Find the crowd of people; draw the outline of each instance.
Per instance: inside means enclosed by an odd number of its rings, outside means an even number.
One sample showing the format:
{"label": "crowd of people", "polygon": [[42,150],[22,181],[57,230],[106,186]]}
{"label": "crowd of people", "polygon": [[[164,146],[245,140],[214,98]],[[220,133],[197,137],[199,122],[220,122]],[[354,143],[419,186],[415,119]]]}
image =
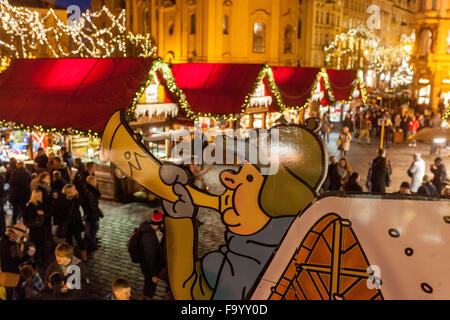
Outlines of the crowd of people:
{"label": "crowd of people", "polygon": [[[392,172],[391,162],[386,156],[386,150],[379,148],[377,157],[370,162],[368,172],[365,188],[360,185],[361,177],[359,173],[352,170],[350,163],[345,157],[341,157],[339,162],[335,156],[330,157],[326,179],[322,187],[322,192],[332,191],[361,192],[386,193],[386,188],[390,186],[392,182],[391,178]],[[440,157],[436,158],[430,166],[430,171],[433,176],[431,179],[426,173],[426,165],[420,153],[415,153],[413,162],[406,173],[411,178],[411,182],[405,181],[402,182],[398,193],[403,194],[415,194],[429,196],[450,196],[450,181],[447,177],[446,169],[442,159]]]}
{"label": "crowd of people", "polygon": [[[385,110],[379,107],[363,107],[353,114],[347,113],[343,122],[343,127],[348,129],[348,134],[357,137],[358,144],[365,138],[367,144],[371,144],[371,138],[381,136],[382,129],[384,126],[384,140],[388,149],[394,141],[394,133],[400,133],[403,141],[425,128],[436,128],[442,126],[441,112],[432,113],[427,115],[418,113],[411,116],[407,111],[398,110],[394,111]],[[323,127],[322,128],[322,135],[329,143],[329,134],[331,125],[329,114],[325,113],[322,118]],[[410,140],[409,147],[416,147],[417,145],[415,140]],[[436,146],[432,144],[431,154],[436,154]],[[345,143],[343,143],[344,147],[340,150],[345,153]]]}
{"label": "crowd of people", "polygon": [[[58,156],[51,152],[47,157],[44,150],[40,147],[34,160],[34,167],[30,172],[21,161],[11,158],[7,166],[5,174],[0,176],[0,266],[3,274],[20,275],[17,286],[6,291],[6,299],[35,299],[45,292],[52,298],[77,298],[80,294],[79,290],[69,290],[64,280],[72,264],[81,267],[82,283],[88,283],[85,263],[88,258],[88,251],[98,250],[98,241],[99,219],[104,216],[99,206],[100,193],[98,189],[93,162],[83,163],[80,158],[74,160],[64,147]],[[13,210],[10,223],[6,226],[6,216],[4,208],[8,201]],[[73,239],[75,240],[79,251],[78,257],[74,255]],[[46,269],[45,276],[42,280],[38,274],[43,274]]]}

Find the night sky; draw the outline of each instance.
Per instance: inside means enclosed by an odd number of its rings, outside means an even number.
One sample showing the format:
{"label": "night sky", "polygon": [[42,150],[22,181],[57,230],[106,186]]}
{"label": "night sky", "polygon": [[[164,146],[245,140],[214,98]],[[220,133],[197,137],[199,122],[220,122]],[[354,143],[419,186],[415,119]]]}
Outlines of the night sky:
{"label": "night sky", "polygon": [[61,5],[59,6],[67,7],[71,5],[77,5],[81,7],[83,11],[84,10],[90,8],[90,4],[91,0],[55,0],[56,4]]}

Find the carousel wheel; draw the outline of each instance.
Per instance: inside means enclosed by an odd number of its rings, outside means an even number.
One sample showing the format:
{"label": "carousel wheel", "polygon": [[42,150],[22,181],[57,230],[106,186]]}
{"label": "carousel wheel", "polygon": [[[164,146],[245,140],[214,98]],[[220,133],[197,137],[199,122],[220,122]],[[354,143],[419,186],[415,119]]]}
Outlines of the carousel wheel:
{"label": "carousel wheel", "polygon": [[358,240],[351,227],[350,221],[341,218],[335,214],[328,214],[315,223],[301,243],[277,284],[272,290],[269,300],[382,300],[383,296],[380,289],[375,288],[371,289],[368,285],[368,278],[378,280],[368,272],[369,262]]}

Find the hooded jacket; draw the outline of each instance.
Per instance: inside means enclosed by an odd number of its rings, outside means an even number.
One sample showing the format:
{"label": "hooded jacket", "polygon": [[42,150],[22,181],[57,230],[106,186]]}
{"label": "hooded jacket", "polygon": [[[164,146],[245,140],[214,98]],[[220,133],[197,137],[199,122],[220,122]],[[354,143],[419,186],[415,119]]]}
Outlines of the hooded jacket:
{"label": "hooded jacket", "polygon": [[[81,289],[69,289],[66,293],[61,293],[58,287],[54,291],[54,298],[66,300],[73,300],[82,299],[87,290],[87,287],[89,283],[87,268],[83,262],[77,257],[73,256],[71,261],[69,265],[65,266],[59,265],[56,260],[48,266],[46,273],[44,286],[48,289],[52,290],[56,288],[50,289],[49,284],[51,280],[52,275],[58,273],[62,279],[66,282],[73,273],[74,272],[70,270],[75,266],[79,268],[80,274],[80,281]],[[72,268],[68,268],[72,266]]]}

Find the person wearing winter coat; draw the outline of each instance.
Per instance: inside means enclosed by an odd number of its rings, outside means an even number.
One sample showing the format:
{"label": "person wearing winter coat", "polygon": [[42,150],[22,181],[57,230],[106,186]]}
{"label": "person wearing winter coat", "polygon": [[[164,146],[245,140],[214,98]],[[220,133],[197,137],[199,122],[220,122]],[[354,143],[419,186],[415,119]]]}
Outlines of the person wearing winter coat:
{"label": "person wearing winter coat", "polygon": [[416,193],[421,185],[422,185],[423,178],[425,174],[425,163],[421,157],[421,153],[418,153],[414,154],[414,160],[407,172],[408,174],[412,179],[410,188],[412,193]]}
{"label": "person wearing winter coat", "polygon": [[43,148],[39,148],[37,152],[37,155],[35,159],[34,158],[35,165],[36,163],[38,167],[46,170],[47,168],[48,160],[49,160]]}
{"label": "person wearing winter coat", "polygon": [[428,176],[424,174],[422,186],[419,187],[417,193],[417,194],[422,195],[432,195],[437,196],[438,194],[436,187],[432,184]]}
{"label": "person wearing winter coat", "polygon": [[352,136],[350,132],[348,127],[344,127],[337,141],[338,148],[340,151],[340,158],[346,158],[348,152],[350,148],[350,144],[352,140]]}
{"label": "person wearing winter coat", "polygon": [[65,162],[59,157],[57,157],[54,159],[55,163],[55,170],[59,171],[61,173],[63,180],[64,180],[68,183],[72,182],[71,181],[71,174],[69,169]]}
{"label": "person wearing winter coat", "polygon": [[52,227],[53,205],[54,200],[50,185],[51,181],[50,174],[46,171],[39,174],[35,190],[40,190],[42,193],[42,202],[45,214],[44,224],[43,226],[45,230],[45,234],[46,240],[52,241],[53,237],[52,232]]}
{"label": "person wearing winter coat", "polygon": [[53,199],[57,199],[61,196],[63,187],[68,183],[62,179],[62,177],[61,172],[57,171],[54,171],[52,175],[53,179],[52,180],[51,187],[51,191]]}
{"label": "person wearing winter coat", "polygon": [[34,243],[36,247],[37,252],[36,256],[39,263],[43,263],[46,256],[45,247],[46,233],[44,224],[46,216],[45,208],[43,202],[43,195],[41,190],[36,189],[33,190],[29,201],[26,206],[24,214],[24,224],[29,228],[30,232],[30,241]]}
{"label": "person wearing winter coat", "polygon": [[97,233],[99,229],[99,219],[104,216],[99,207],[100,192],[97,188],[97,182],[95,176],[89,176],[85,179],[87,180],[85,209],[86,227],[85,238],[89,244],[90,250],[97,250]]}
{"label": "person wearing winter coat", "polygon": [[355,172],[353,172],[350,176],[348,182],[345,183],[343,187],[344,191],[349,192],[363,192],[363,188],[359,185],[360,180],[360,176],[359,173]]}
{"label": "person wearing winter coat", "polygon": [[142,252],[143,260],[140,265],[144,278],[144,296],[152,298],[155,292],[158,280],[158,275],[163,267],[162,263],[163,259],[162,253],[163,249],[161,245],[163,234],[162,230],[163,226],[163,214],[155,210],[150,221],[144,221],[140,226],[141,233],[140,244]]}
{"label": "person wearing winter coat", "polygon": [[[50,291],[50,299],[73,300],[83,299],[88,289],[89,282],[87,268],[83,262],[75,256],[73,246],[66,242],[63,242],[56,247],[55,252],[56,261],[48,266],[44,280],[44,283],[48,291]],[[80,276],[79,283],[79,287],[76,286],[77,282],[72,277],[77,274]]]}
{"label": "person wearing winter coat", "polygon": [[31,191],[30,186],[31,178],[30,174],[24,166],[23,162],[17,162],[16,169],[12,172],[9,180],[10,188],[9,199],[13,207],[13,211],[12,224],[14,224],[22,217],[27,203],[30,197]]}
{"label": "person wearing winter coat", "polygon": [[339,187],[339,191],[345,183],[348,182],[353,171],[349,163],[345,158],[341,158],[336,169],[337,177],[340,181],[335,183],[339,183]]}
{"label": "person wearing winter coat", "polygon": [[441,194],[442,189],[443,185],[447,179],[447,175],[445,166],[441,158],[439,157],[434,160],[434,162],[430,168],[431,171],[434,175],[432,182],[435,186],[438,192],[438,194]]}
{"label": "person wearing winter coat", "polygon": [[371,170],[372,171],[370,179],[371,183],[371,191],[378,193],[386,193],[386,187],[389,187],[390,183],[390,176],[392,172],[390,161],[386,158],[386,154],[383,149],[379,149],[378,153],[378,157],[373,160]]}
{"label": "person wearing winter coat", "polygon": [[62,191],[62,195],[55,203],[55,218],[54,223],[57,225],[59,230],[64,230],[66,242],[70,244],[72,243],[73,238],[75,238],[81,253],[81,257],[83,261],[87,261],[87,254],[84,242],[80,234],[84,231],[84,227],[80,210],[80,201],[78,196],[78,192],[73,184],[66,184]]}
{"label": "person wearing winter coat", "polygon": [[11,249],[18,244],[25,243],[29,236],[29,231],[25,225],[20,224],[16,224],[16,225],[8,227],[5,234],[2,237],[0,241],[0,268],[3,272],[18,273],[20,264],[21,258],[20,256],[14,256],[10,253],[14,250]]}
{"label": "person wearing winter coat", "polygon": [[339,189],[339,187],[332,183],[336,180],[332,181],[336,175],[336,171],[335,173],[338,164],[337,160],[335,156],[330,156],[329,160],[330,162],[328,166],[327,176],[325,181],[323,185],[323,189],[326,191],[334,191]]}
{"label": "person wearing winter coat", "polygon": [[20,284],[21,300],[38,300],[41,298],[41,294],[45,287],[39,274],[31,265],[26,265],[19,267],[19,272],[23,280],[24,281]]}

